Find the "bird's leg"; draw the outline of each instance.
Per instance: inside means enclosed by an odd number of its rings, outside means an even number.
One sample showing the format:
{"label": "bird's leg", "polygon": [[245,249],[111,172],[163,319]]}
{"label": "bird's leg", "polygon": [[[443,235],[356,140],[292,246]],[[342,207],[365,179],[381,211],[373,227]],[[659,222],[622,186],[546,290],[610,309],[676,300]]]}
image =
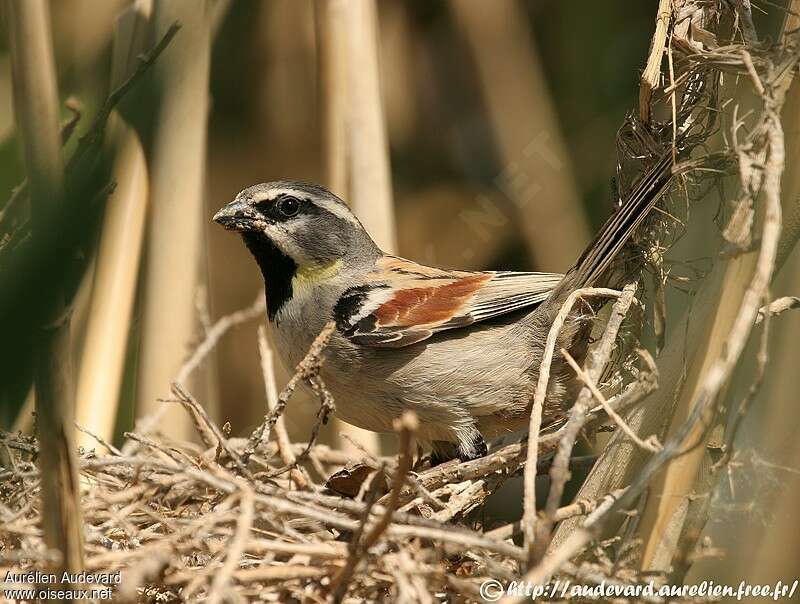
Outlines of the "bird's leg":
{"label": "bird's leg", "polygon": [[458,447],[458,456],[461,461],[470,461],[487,455],[488,451],[487,445],[481,433],[476,427],[469,435],[469,440],[472,441],[468,444],[463,441]]}
{"label": "bird's leg", "polygon": [[459,458],[459,448],[457,444],[447,441],[434,441],[431,443],[432,447],[432,451],[430,459],[431,468],[451,460]]}
{"label": "bird's leg", "polygon": [[458,458],[461,462],[470,461],[485,456],[488,452],[488,447],[483,437],[478,429],[473,427],[466,435],[461,436],[460,441],[457,443],[446,441],[432,441],[431,467]]}

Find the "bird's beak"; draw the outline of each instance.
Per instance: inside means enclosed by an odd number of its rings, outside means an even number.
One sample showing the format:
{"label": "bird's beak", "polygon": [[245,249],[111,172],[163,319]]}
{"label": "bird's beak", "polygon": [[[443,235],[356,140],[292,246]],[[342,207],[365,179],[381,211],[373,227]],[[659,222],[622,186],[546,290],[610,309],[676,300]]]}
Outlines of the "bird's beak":
{"label": "bird's beak", "polygon": [[214,215],[213,220],[227,229],[240,232],[244,232],[254,230],[258,216],[252,208],[244,202],[239,200],[235,200],[222,208]]}

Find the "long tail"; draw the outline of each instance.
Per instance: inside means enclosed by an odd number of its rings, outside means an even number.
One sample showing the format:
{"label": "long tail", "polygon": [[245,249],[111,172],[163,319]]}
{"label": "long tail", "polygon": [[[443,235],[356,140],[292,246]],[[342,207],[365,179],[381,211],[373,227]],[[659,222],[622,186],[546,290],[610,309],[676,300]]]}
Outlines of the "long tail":
{"label": "long tail", "polygon": [[621,207],[603,226],[595,238],[568,273],[570,289],[597,285],[596,280],[604,273],[637,228],[656,204],[668,187],[673,175],[672,154],[669,149],[639,180]]}

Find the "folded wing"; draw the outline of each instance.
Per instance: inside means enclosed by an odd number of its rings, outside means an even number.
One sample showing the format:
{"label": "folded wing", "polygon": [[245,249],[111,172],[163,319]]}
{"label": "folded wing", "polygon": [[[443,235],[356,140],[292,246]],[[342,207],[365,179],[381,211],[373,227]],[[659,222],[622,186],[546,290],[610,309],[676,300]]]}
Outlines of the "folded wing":
{"label": "folded wing", "polygon": [[546,299],[564,275],[551,273],[449,271],[423,266],[401,258],[384,257],[377,262],[376,269],[364,283],[346,291],[337,303],[334,313],[339,330],[354,342],[362,345],[382,347],[403,347],[426,339],[440,331],[458,328],[521,309],[534,307]]}

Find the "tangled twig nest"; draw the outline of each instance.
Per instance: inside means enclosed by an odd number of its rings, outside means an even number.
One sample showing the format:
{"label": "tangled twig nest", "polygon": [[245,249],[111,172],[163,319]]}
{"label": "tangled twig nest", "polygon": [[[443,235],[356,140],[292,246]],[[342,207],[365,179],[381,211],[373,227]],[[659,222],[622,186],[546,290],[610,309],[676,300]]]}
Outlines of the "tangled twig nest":
{"label": "tangled twig nest", "polygon": [[[84,450],[80,460],[89,572],[122,577],[115,596],[124,601],[167,601],[199,597],[211,601],[235,598],[250,600],[375,600],[393,597],[425,601],[435,592],[477,596],[483,580],[519,578],[528,556],[512,539],[521,531],[519,523],[496,527],[486,526],[473,513],[506,479],[521,470],[528,454],[525,441],[507,445],[478,460],[426,468],[424,462],[412,471],[415,417],[406,415],[396,424],[401,443],[400,459],[355,459],[316,443],[317,425],[308,444],[291,444],[285,435],[269,441],[270,430],[279,432],[281,410],[299,381],[308,381],[321,400],[320,424],[332,403],[318,374],[328,330],[324,330],[262,424],[249,439],[230,438],[208,416],[200,404],[180,384],[173,384],[174,399],[191,415],[203,446],[169,441],[149,432],[131,432],[122,451],[105,442],[97,443],[104,454]],[[53,553],[45,549],[38,526],[40,509],[36,457],[39,445],[29,436],[5,434],[0,442],[10,461],[3,473],[0,554],[16,573],[45,568]],[[612,570],[600,547],[578,564],[570,564],[561,571],[587,581],[604,580],[625,584],[637,580],[635,572],[621,568]],[[614,493],[597,501],[579,501],[553,511],[551,522],[606,511],[621,493]],[[563,421],[539,437],[539,470],[546,470],[567,431]],[[654,385],[644,377],[606,404],[618,409],[638,400]],[[249,316],[246,312],[221,319],[226,329]],[[588,411],[587,422],[597,422],[604,417],[600,408]],[[211,328],[208,337],[216,342],[225,330]],[[208,351],[214,348],[204,341],[198,349]]]}

